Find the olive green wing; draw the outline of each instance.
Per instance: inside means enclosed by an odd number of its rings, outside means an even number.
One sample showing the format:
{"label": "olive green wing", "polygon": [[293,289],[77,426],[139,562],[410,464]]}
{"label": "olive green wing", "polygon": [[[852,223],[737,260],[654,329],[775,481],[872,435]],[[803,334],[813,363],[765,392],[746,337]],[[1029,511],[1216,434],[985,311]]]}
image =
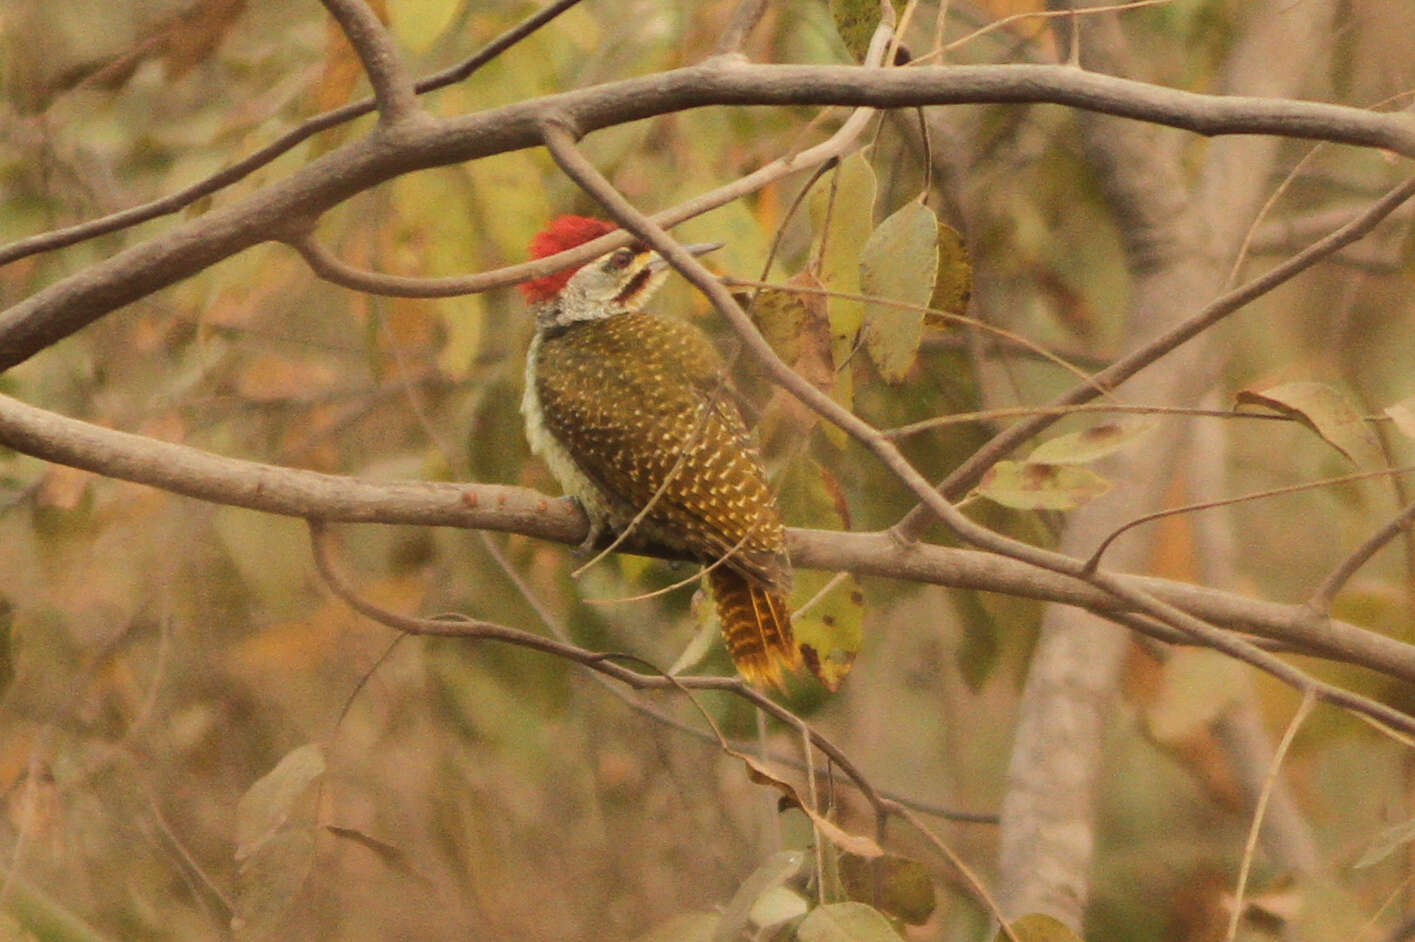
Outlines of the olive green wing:
{"label": "olive green wing", "polygon": [[729,566],[772,587],[783,588],[788,580],[782,525],[753,440],[733,401],[723,362],[708,338],[690,324],[637,312],[571,327],[542,341],[536,373],[545,426],[567,449],[582,472],[621,504],[626,518],[648,509],[639,525],[646,537],[677,546],[708,562],[730,554]]}

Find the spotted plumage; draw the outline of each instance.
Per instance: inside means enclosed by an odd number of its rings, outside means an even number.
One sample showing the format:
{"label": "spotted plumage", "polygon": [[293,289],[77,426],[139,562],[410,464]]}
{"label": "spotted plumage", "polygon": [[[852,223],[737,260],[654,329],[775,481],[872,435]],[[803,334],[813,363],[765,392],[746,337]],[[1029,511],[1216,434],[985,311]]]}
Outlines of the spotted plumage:
{"label": "spotted plumage", "polygon": [[[640,310],[668,274],[658,255],[638,246],[611,252],[566,277],[562,273],[522,286],[539,325],[529,353],[523,410],[532,449],[542,456],[567,492],[578,498],[595,525],[620,533],[639,515],[639,535],[717,566],[708,574],[729,652],[749,682],[781,685],[782,669],[800,665],[785,600],[791,582],[783,529],[757,449],[734,401],[723,361],[711,341],[692,324]],[[607,223],[563,216],[533,243],[534,254],[546,255],[610,231]]]}

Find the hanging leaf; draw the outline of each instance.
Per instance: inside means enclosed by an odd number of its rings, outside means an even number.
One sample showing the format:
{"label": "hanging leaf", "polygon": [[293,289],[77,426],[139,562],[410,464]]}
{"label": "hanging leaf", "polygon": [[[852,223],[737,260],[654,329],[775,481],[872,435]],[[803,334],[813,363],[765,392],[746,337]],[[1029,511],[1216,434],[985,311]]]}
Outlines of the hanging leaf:
{"label": "hanging leaf", "polygon": [[843,902],[823,905],[813,910],[797,929],[796,939],[800,942],[905,942],[879,911],[863,903],[857,902]]}
{"label": "hanging leaf", "polygon": [[[830,0],[829,8],[837,30],[847,50],[855,61],[862,62],[865,58],[871,41],[880,21],[880,0]],[[892,0],[896,15],[901,14],[905,4],[896,0]]]}
{"label": "hanging leaf", "polygon": [[866,349],[883,377],[890,383],[901,383],[916,360],[923,333],[925,307],[932,296],[939,262],[938,241],[938,221],[933,212],[918,201],[910,201],[883,221],[871,234],[861,250],[859,279],[860,293],[916,306],[908,308],[877,302],[866,302],[863,311],[863,326]]}
{"label": "hanging leaf", "polygon": [[962,625],[962,640],[955,654],[955,662],[962,678],[971,692],[978,693],[996,668],[1000,654],[998,621],[985,604],[983,593],[972,590],[953,590],[948,596]]}
{"label": "hanging leaf", "polygon": [[[793,620],[793,631],[808,668],[828,691],[836,691],[850,671],[863,641],[864,596],[855,575],[839,577],[827,572],[801,571],[796,573],[789,605],[796,614]],[[842,489],[832,474],[823,466],[811,459],[804,459],[796,462],[781,481],[780,500],[783,517],[793,525],[828,530],[849,530],[850,520]],[[817,598],[828,587],[826,594]]]}
{"label": "hanging leaf", "polygon": [[787,850],[773,853],[754,870],[740,886],[724,909],[720,920],[712,936],[713,942],[724,942],[738,939],[748,924],[753,906],[762,895],[796,877],[806,864],[807,855],[801,850]]}
{"label": "hanging leaf", "polygon": [[[861,251],[873,228],[873,209],[876,185],[874,172],[863,154],[856,153],[842,162],[828,179],[818,183],[808,202],[810,216],[820,249],[819,281],[831,290],[856,295],[860,294],[859,263]],[[848,409],[853,401],[853,373],[845,367],[855,348],[863,322],[863,304],[857,300],[830,296],[826,304],[830,326],[832,361],[835,370],[833,398]],[[844,443],[844,433],[832,426],[830,434],[837,447]]]}
{"label": "hanging leaf", "polygon": [[759,934],[771,932],[805,916],[811,906],[808,900],[795,890],[785,886],[777,886],[768,890],[757,898],[750,911],[750,923],[758,930]]}
{"label": "hanging leaf", "polygon": [[842,882],[850,899],[871,903],[884,913],[911,925],[922,925],[929,920],[936,906],[936,897],[932,879],[927,868],[919,861],[892,854],[886,854],[874,860],[862,858],[849,853],[840,855],[839,866]]}
{"label": "hanging leaf", "polygon": [[398,0],[387,6],[385,20],[390,20],[394,36],[413,53],[423,53],[428,51],[455,21],[463,6],[461,0]]}
{"label": "hanging leaf", "polygon": [[236,812],[236,858],[239,862],[254,853],[287,823],[298,802],[308,787],[324,773],[326,767],[322,747],[312,743],[298,747],[284,756],[270,772],[256,781],[238,801]]}
{"label": "hanging leaf", "polygon": [[1391,419],[1399,432],[1408,438],[1415,439],[1415,397],[1410,397],[1382,410]]}
{"label": "hanging leaf", "polygon": [[987,472],[973,493],[1014,509],[1037,510],[1070,510],[1107,492],[1112,486],[1107,480],[1087,469],[1065,465],[1056,465],[1027,462],[1000,461]]}
{"label": "hanging leaf", "polygon": [[1034,449],[1028,458],[1028,463],[1057,464],[1079,464],[1091,462],[1111,454],[1147,434],[1156,427],[1156,423],[1149,421],[1120,421],[1097,426],[1078,432],[1062,435],[1042,443]]}
{"label": "hanging leaf", "polygon": [[[973,267],[970,253],[960,234],[951,226],[939,219],[937,226],[938,265],[934,288],[928,307],[944,313],[961,316],[965,314],[971,297],[973,278]],[[945,326],[950,322],[934,314],[926,323]]]}
{"label": "hanging leaf", "polygon": [[816,810],[807,802],[803,801],[794,786],[774,774],[761,762],[754,757],[727,748],[727,753],[742,761],[746,765],[749,779],[754,783],[771,786],[782,794],[782,805],[800,810],[809,817],[821,837],[828,841],[839,850],[872,859],[882,856],[884,851],[871,837],[852,834]]}
{"label": "hanging leaf", "polygon": [[[752,308],[753,317],[763,336],[786,364],[828,396],[835,389],[835,373],[830,324],[826,296],[814,292],[804,293],[772,288],[760,291]],[[787,427],[802,438],[819,422],[819,415],[784,390],[776,389],[765,414],[772,427],[762,429],[763,442],[773,439],[778,425]],[[790,286],[812,289],[822,288],[820,281],[809,272],[801,272],[787,281]]]}
{"label": "hanging leaf", "polygon": [[837,691],[850,671],[861,647],[863,634],[864,600],[863,592],[856,577],[848,574],[831,586],[833,578],[829,573],[797,572],[791,605],[801,605],[813,599],[823,590],[827,594],[794,620],[793,626],[795,637],[807,667],[822,685],[831,692]]}
{"label": "hanging leaf", "polygon": [[1383,463],[1379,442],[1358,411],[1346,397],[1333,387],[1318,382],[1302,381],[1278,385],[1259,391],[1243,390],[1236,395],[1237,404],[1260,406],[1294,419],[1312,430],[1349,460],[1355,466],[1363,468],[1378,467]]}
{"label": "hanging leaf", "polygon": [[[1034,913],[1024,916],[1010,924],[1011,931],[1019,942],[1084,942],[1063,924],[1052,916]],[[993,942],[1011,942],[1007,933],[999,930]]]}

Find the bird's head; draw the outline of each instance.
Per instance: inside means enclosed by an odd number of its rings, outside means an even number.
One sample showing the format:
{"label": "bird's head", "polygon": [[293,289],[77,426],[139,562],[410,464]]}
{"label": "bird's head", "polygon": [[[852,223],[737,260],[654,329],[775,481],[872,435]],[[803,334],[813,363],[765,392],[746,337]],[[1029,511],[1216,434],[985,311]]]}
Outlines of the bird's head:
{"label": "bird's head", "polygon": [[[519,286],[541,329],[567,326],[576,322],[602,319],[639,310],[658,291],[670,272],[669,264],[655,251],[640,242],[613,250],[575,269],[567,269],[523,283]],[[555,217],[531,242],[530,251],[533,258],[543,258],[585,243],[615,230],[616,226],[603,220],[570,215]],[[699,255],[721,246],[719,242],[683,246],[692,254]]]}

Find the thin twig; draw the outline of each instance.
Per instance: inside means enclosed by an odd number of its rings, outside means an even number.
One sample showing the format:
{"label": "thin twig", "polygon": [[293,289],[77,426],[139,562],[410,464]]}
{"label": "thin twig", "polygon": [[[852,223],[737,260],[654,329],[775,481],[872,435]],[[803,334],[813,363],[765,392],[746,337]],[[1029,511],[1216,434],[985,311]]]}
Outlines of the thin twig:
{"label": "thin twig", "polygon": [[[480,535],[483,547],[545,626],[557,639],[568,642],[570,637],[562,622],[553,615],[546,604],[531,588],[489,534],[484,531]],[[594,672],[593,677],[600,685],[631,709],[667,727],[703,742],[716,744],[718,740],[710,733],[691,726],[659,710],[615,685],[606,677]],[[928,815],[961,823],[996,824],[999,817],[994,813],[960,811],[887,790],[879,790],[878,794],[885,799]],[[761,759],[799,771],[806,771],[806,764],[799,759],[767,750],[760,753]],[[734,751],[747,752],[750,746],[727,739]],[[826,771],[818,771],[817,775],[826,775]],[[858,787],[852,778],[851,787]]]}
{"label": "thin twig", "polygon": [[[1093,570],[1099,565],[1101,557],[1109,546],[1120,536],[1134,527],[1160,519],[1262,499],[1374,478],[1387,477],[1415,472],[1415,465],[1399,468],[1388,468],[1366,472],[1361,472],[1239,495],[1234,497],[1173,507],[1136,517],[1117,528],[1104,538],[1086,561],[1086,569]],[[1402,529],[1401,520],[1415,517],[1415,507],[1412,507],[1376,535],[1380,536],[1393,527],[1393,532],[1386,536],[1387,540]],[[1353,563],[1352,572],[1385,542],[1374,543],[1374,536],[1357,554],[1370,547],[1365,557],[1354,556],[1346,562]]]}
{"label": "thin twig", "polygon": [[761,19],[767,8],[767,0],[740,0],[728,21],[713,50],[714,55],[739,54],[749,35]]}
{"label": "thin twig", "polygon": [[[1319,614],[1328,615],[1335,596],[1351,577],[1377,552],[1389,542],[1410,528],[1415,518],[1415,502],[1406,507],[1384,526],[1374,533],[1349,555],[1323,579],[1306,604]],[[1389,472],[1393,474],[1411,470],[1410,467]]]}
{"label": "thin twig", "polygon": [[1254,809],[1250,828],[1241,862],[1225,939],[1230,942],[1235,939],[1245,906],[1244,897],[1246,886],[1262,824],[1263,817],[1282,763],[1298,730],[1312,710],[1316,701],[1316,692],[1308,688],[1274,753],[1268,774],[1264,781]]}
{"label": "thin twig", "polygon": [[980,898],[999,924],[1001,932],[1012,942],[1022,942],[1007,922],[1000,906],[987,890],[986,886],[974,871],[944,841],[907,809],[892,807],[888,809],[913,827],[955,867],[975,894]]}
{"label": "thin twig", "polygon": [[[670,677],[664,672],[648,674],[635,671],[617,662],[622,659],[643,660],[634,656],[605,652],[594,652],[570,643],[488,621],[460,616],[454,619],[434,619],[409,616],[383,609],[359,595],[335,570],[329,558],[326,526],[320,519],[307,519],[314,561],[321,578],[334,594],[361,615],[408,634],[496,641],[536,650],[562,658],[619,681],[634,689],[714,690],[730,694],[746,701],[758,710],[800,729],[803,721],[788,709],[736,678],[709,676]],[[877,809],[884,807],[885,800],[846,754],[820,733],[811,729],[811,740],[852,780],[871,806]]]}
{"label": "thin twig", "polygon": [[[1092,376],[1093,384],[1081,384],[1051,403],[1058,406],[1085,402],[1097,396],[1096,386],[1111,390],[1145,367],[1223,319],[1371,231],[1394,210],[1415,196],[1415,177],[1394,188],[1357,217],[1268,272],[1220,296],[1195,315]],[[1044,416],[1013,426],[994,437],[938,485],[940,494],[957,496],[974,486],[985,471],[1019,445],[1056,422],[1055,417]],[[902,540],[916,539],[930,519],[922,504],[901,519],[892,530]]]}
{"label": "thin twig", "polygon": [[1099,395],[1109,395],[1108,390],[1096,384],[1092,376],[1041,345],[1024,336],[974,318],[937,309],[932,307],[880,296],[846,292],[828,288],[750,280],[723,276],[723,282],[728,285],[769,289],[789,293],[807,294],[862,302],[909,311],[976,328],[1018,345],[1071,373],[1085,383],[1091,383]]}
{"label": "thin twig", "polygon": [[1048,415],[1063,417],[1082,414],[1168,415],[1203,418],[1233,419],[1288,422],[1295,421],[1292,417],[1273,413],[1245,412],[1196,408],[1136,405],[1116,402],[1112,403],[1051,406],[1028,406],[1008,407],[936,416],[902,426],[880,430],[886,438],[897,439],[956,424],[992,423],[1002,419]]}
{"label": "thin twig", "polygon": [[[174,213],[243,179],[316,134],[372,112],[376,101],[371,97],[312,117],[233,164],[183,189],[153,201],[70,226],[14,241],[0,248],[0,266],[40,253],[55,250]],[[557,0],[494,39],[476,53],[456,65],[417,81],[413,87],[420,94],[460,82],[500,54],[582,0]]]}

